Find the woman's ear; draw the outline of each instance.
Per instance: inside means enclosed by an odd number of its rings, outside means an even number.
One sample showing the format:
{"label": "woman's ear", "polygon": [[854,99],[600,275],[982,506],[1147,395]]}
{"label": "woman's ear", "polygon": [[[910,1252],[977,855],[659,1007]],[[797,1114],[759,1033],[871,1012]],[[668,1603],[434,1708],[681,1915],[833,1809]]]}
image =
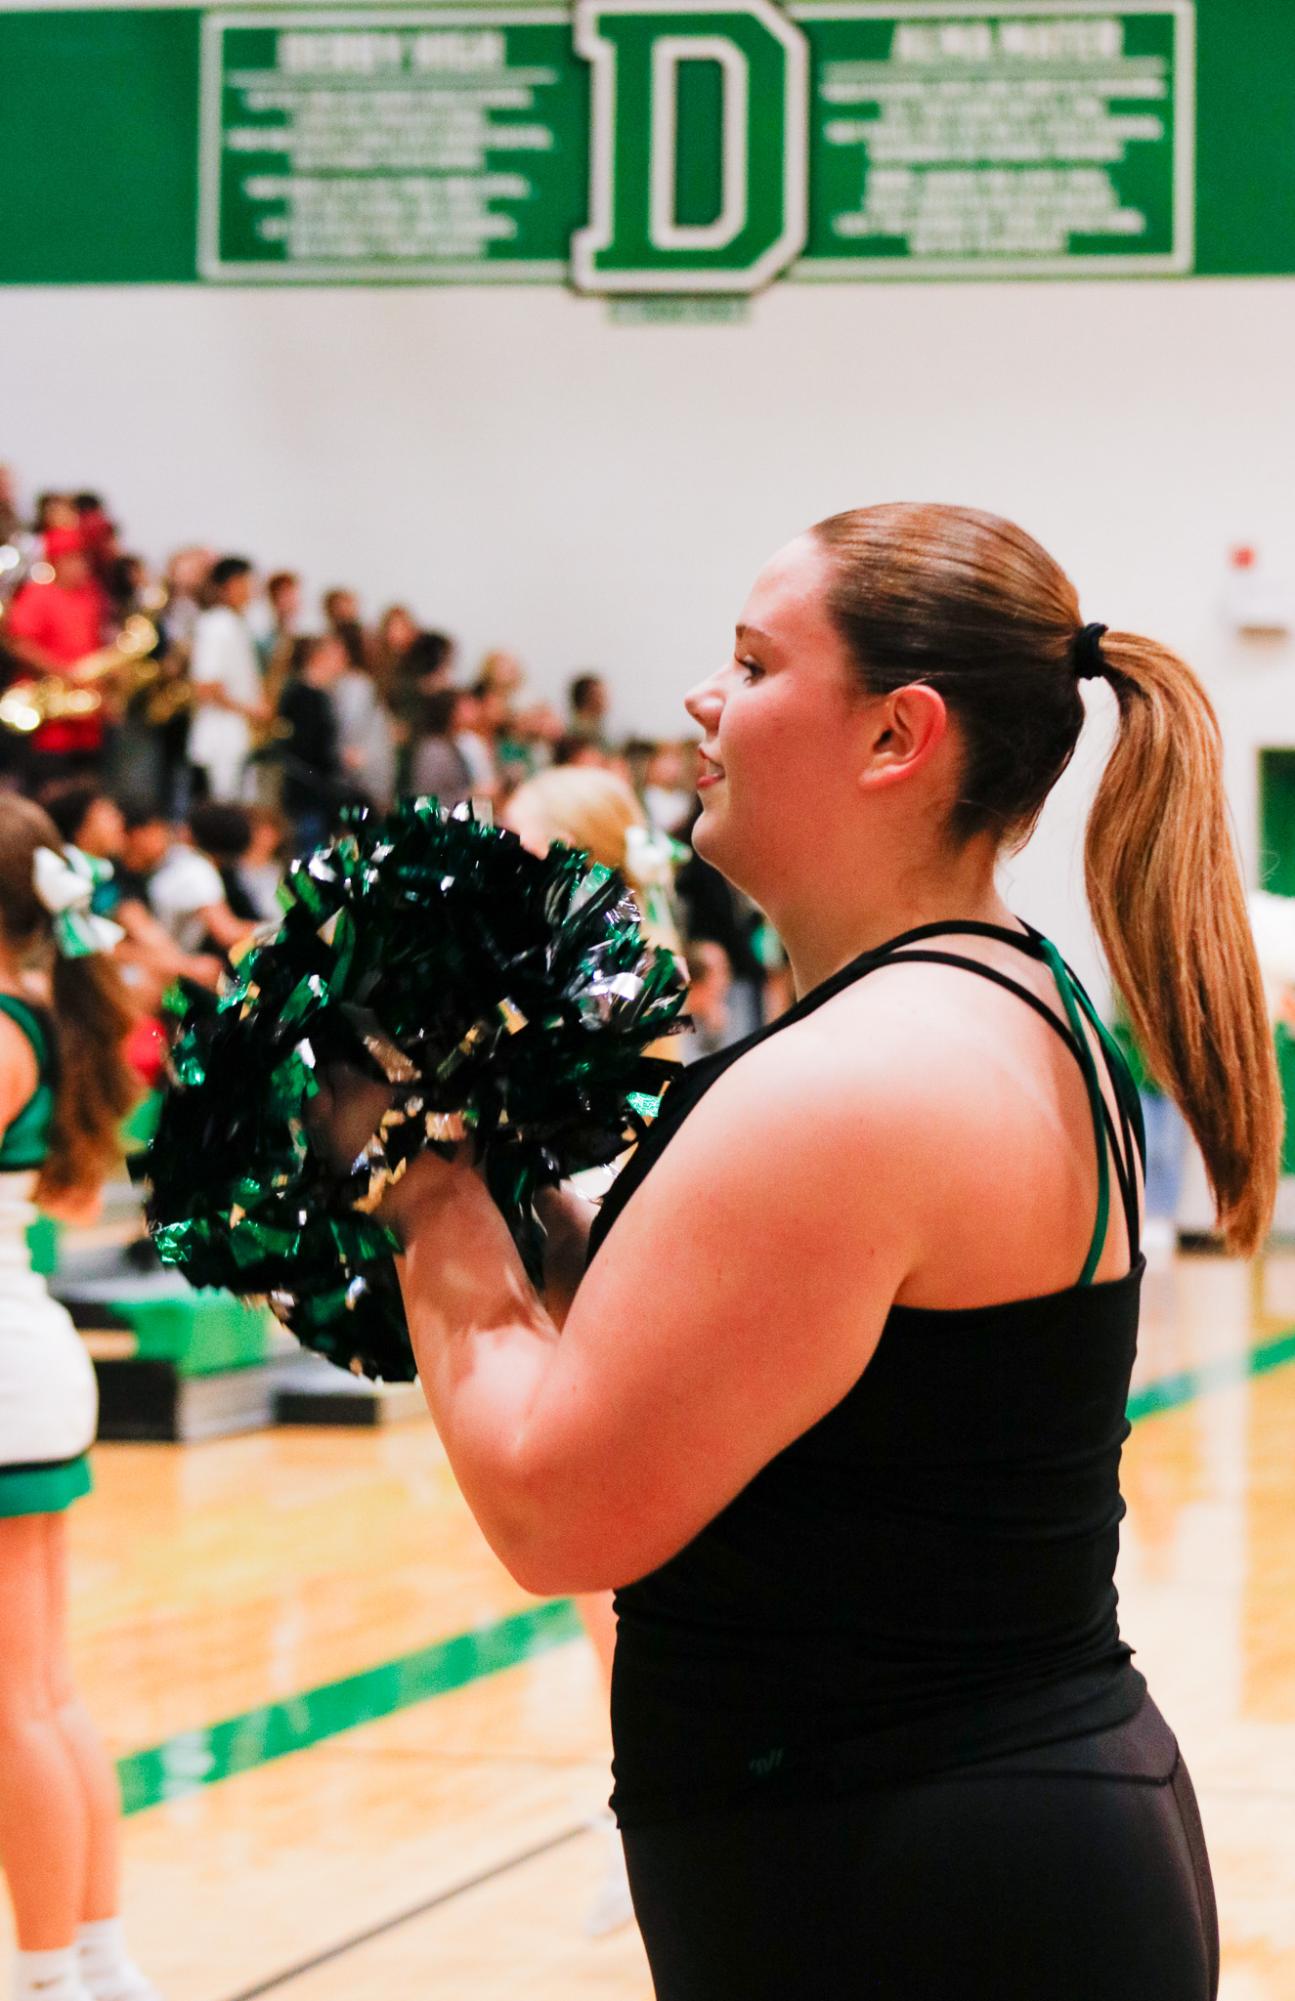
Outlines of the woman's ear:
{"label": "woman's ear", "polygon": [[948,737],[949,713],[942,695],[928,684],[918,682],[902,687],[877,703],[871,712],[864,760],[859,773],[859,786],[869,789],[904,781],[926,768]]}

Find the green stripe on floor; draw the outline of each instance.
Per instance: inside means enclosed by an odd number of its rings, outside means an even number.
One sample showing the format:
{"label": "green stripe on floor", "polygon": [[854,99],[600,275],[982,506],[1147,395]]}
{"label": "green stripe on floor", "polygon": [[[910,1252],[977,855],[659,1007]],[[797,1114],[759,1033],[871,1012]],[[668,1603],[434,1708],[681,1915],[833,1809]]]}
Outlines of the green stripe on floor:
{"label": "green stripe on floor", "polygon": [[[578,1637],[582,1628],[571,1600],[543,1602],[500,1620],[339,1680],[209,1726],[180,1733],[157,1746],[125,1756],[118,1764],[125,1813],[135,1813],[188,1794],[520,1664]],[[1295,1361],[1295,1330],[1255,1349],[1148,1385],[1131,1396],[1127,1412],[1132,1423],[1187,1405],[1212,1391],[1238,1384]]]}
{"label": "green stripe on floor", "polygon": [[209,1726],[181,1733],[152,1748],[129,1755],[118,1762],[124,1810],[128,1814],[183,1797],[213,1784],[510,1668],[577,1637],[581,1629],[571,1601],[544,1602],[479,1629],[462,1634],[356,1674]]}
{"label": "green stripe on floor", "polygon": [[1185,1371],[1153,1383],[1134,1393],[1129,1400],[1128,1415],[1131,1422],[1180,1408],[1215,1390],[1233,1386],[1271,1371],[1295,1359],[1295,1334],[1293,1330],[1266,1344],[1190,1371]]}

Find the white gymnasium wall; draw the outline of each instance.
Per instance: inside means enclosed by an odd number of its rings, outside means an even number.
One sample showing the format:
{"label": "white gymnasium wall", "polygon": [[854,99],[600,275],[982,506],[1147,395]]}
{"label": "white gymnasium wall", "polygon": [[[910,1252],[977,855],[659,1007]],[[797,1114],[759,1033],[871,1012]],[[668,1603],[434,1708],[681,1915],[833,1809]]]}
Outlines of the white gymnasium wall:
{"label": "white gymnasium wall", "polygon": [[[741,325],[615,326],[603,305],[551,289],[9,291],[2,295],[4,372],[0,451],[27,485],[104,487],[135,545],[154,558],[190,538],[245,551],[266,565],[300,567],[312,587],[354,581],[371,608],[396,597],[461,638],[469,659],[493,644],[520,650],[537,689],[556,696],[573,669],[597,666],[614,686],[617,724],[666,734],[680,727],[682,692],[723,654],[748,581],[767,553],[812,519],[847,505],[893,498],[964,500],[1018,517],[1071,569],[1088,616],[1162,636],[1199,666],[1223,710],[1238,827],[1253,867],[1255,745],[1295,740],[1295,646],[1255,648],[1230,637],[1220,610],[1228,546],[1254,540],[1277,566],[1295,570],[1295,281],[776,287]],[[1095,972],[1076,868],[1084,798],[1099,728],[1029,851],[1013,868],[1017,904]]]}

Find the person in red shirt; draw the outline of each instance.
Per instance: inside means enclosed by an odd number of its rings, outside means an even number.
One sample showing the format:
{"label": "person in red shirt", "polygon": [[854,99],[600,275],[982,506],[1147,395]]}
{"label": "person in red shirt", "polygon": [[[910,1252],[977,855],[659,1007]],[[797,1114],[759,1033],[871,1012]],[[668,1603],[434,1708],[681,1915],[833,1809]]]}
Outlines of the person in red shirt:
{"label": "person in red shirt", "polygon": [[[9,605],[3,628],[4,646],[20,665],[20,681],[55,675],[71,681],[76,665],[101,647],[104,638],[106,603],[102,587],[94,577],[81,532],[77,529],[58,527],[46,531],[45,554],[54,576],[47,580],[27,579]],[[102,710],[89,715],[56,718],[42,724],[29,739],[32,784],[78,773],[97,762],[103,748],[104,730]]]}
{"label": "person in red shirt", "polygon": [[83,491],[73,496],[72,504],[77,516],[77,525],[85,552],[95,576],[102,582],[106,582],[108,573],[119,552],[116,527],[98,494]]}

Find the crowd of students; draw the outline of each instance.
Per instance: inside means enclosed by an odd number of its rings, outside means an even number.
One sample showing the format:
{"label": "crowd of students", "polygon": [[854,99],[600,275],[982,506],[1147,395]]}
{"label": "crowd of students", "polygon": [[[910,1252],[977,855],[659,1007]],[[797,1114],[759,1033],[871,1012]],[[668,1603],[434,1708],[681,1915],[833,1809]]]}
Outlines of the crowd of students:
{"label": "crowd of students", "polygon": [[600,771],[606,777],[572,814],[572,838],[598,819],[611,785],[619,816],[643,830],[635,853],[653,880],[657,927],[687,951],[694,980],[694,1048],[708,1048],[755,1027],[779,1001],[777,949],[754,911],[690,850],[696,807],[694,746],[617,733],[606,678],[591,670],[571,676],[564,707],[527,695],[525,671],[515,654],[497,649],[466,672],[454,640],[397,603],[369,621],[353,588],[325,590],[313,615],[299,574],[190,544],[159,569],[122,548],[112,514],[98,493],[43,493],[25,510],[0,467],[0,785],[40,800],[68,842],[113,864],[100,901],[127,933],[118,955],[144,1009],[153,1010],[176,975],[214,985],[230,953],[277,912],[276,892],[289,857],[327,838],[353,803],[385,809],[402,793],[434,794],[448,807],[473,799],[507,820],[521,789],[545,771]]}

